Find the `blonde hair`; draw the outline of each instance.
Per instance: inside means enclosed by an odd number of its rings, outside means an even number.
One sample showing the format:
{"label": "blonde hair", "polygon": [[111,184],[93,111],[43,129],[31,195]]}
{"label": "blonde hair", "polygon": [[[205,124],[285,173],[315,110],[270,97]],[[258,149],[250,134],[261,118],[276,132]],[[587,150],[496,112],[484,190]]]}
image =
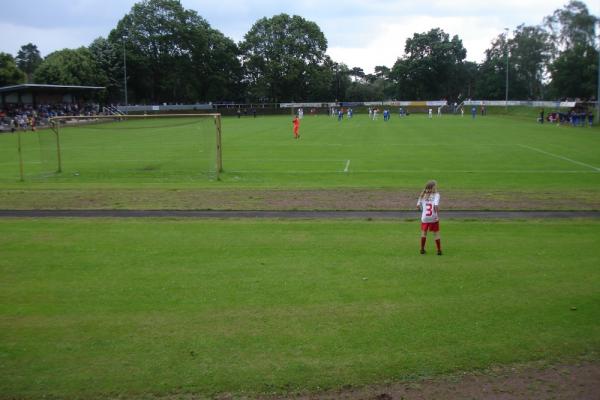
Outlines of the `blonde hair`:
{"label": "blonde hair", "polygon": [[426,183],[425,187],[419,197],[420,201],[422,199],[430,199],[433,194],[437,193],[437,183],[435,180],[431,180]]}

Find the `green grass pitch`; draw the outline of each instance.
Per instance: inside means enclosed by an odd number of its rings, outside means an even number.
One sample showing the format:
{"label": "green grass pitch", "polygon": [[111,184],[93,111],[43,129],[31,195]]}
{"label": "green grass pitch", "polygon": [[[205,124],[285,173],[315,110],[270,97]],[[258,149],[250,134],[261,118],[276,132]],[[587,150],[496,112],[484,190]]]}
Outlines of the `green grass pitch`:
{"label": "green grass pitch", "polygon": [[23,134],[26,183],[19,182],[16,135],[0,135],[0,187],[9,188],[153,187],[234,188],[252,187],[279,188],[391,187],[420,188],[427,179],[436,178],[446,190],[531,190],[598,191],[600,184],[600,130],[596,128],[557,127],[549,124],[540,125],[531,120],[494,116],[472,118],[447,115],[429,120],[422,114],[400,119],[395,114],[389,122],[369,120],[367,116],[359,114],[342,122],[326,116],[304,116],[301,127],[301,140],[292,139],[291,117],[223,118],[223,173],[219,183],[205,177],[209,162],[214,166],[214,129],[209,120],[197,125],[188,120],[134,121],[124,123],[125,129],[114,129],[109,123],[106,127],[62,129],[61,140],[64,172],[52,175],[54,158],[50,132]]}
{"label": "green grass pitch", "polygon": [[[597,359],[600,342],[599,254],[600,222],[594,220],[442,221],[443,257],[434,256],[432,242],[427,256],[418,255],[418,221],[149,220],[4,219],[0,221],[0,398],[82,398],[179,393],[270,393],[367,384],[449,373],[536,360],[555,361],[583,355]],[[45,209],[43,194],[72,190],[75,194],[108,191],[142,197],[152,191],[208,190],[379,188],[403,189],[416,195],[427,179],[438,179],[443,194],[457,192],[529,193],[541,197],[585,193],[591,205],[600,193],[600,129],[536,125],[534,118],[445,116],[428,120],[423,114],[374,122],[359,114],[352,120],[304,116],[300,141],[292,138],[291,116],[223,119],[224,172],[216,182],[209,171],[214,159],[211,121],[197,123],[185,119],[163,123],[131,122],[117,130],[110,125],[62,130],[63,174],[52,174],[54,158],[50,132],[23,134],[26,182],[19,182],[16,135],[0,135],[0,209],[20,204],[10,197],[27,192],[38,206]],[[124,195],[121,208],[131,205]]]}
{"label": "green grass pitch", "polygon": [[418,223],[414,221],[301,221],[57,220],[0,220],[0,393],[6,398],[83,398],[195,392],[206,394],[225,392],[242,393],[279,392],[357,385],[461,371],[535,360],[560,360],[596,352],[600,345],[599,249],[600,223],[593,221],[468,222],[452,221],[443,222],[445,256],[418,255]]}

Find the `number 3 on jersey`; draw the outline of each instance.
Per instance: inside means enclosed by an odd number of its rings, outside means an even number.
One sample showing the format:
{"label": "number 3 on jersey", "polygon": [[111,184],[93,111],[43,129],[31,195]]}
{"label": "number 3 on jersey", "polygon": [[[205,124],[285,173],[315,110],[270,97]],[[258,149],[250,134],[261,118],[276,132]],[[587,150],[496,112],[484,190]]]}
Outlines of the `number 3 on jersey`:
{"label": "number 3 on jersey", "polygon": [[427,203],[425,204],[426,208],[426,213],[424,214],[428,217],[432,216],[433,214],[433,204],[431,203]]}

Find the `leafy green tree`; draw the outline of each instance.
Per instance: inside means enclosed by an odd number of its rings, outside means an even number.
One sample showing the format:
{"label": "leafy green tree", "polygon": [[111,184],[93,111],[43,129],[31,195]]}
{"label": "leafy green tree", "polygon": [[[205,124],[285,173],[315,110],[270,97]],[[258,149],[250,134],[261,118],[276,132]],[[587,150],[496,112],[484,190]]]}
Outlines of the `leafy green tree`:
{"label": "leafy green tree", "polygon": [[109,35],[108,40],[119,53],[120,58],[126,53],[128,88],[132,94],[133,101],[144,102],[157,102],[204,101],[230,98],[237,95],[241,76],[241,67],[237,58],[238,50],[234,42],[210,27],[207,21],[192,10],[185,10],[179,0],[144,0],[134,5],[129,13],[123,17]]}
{"label": "leafy green tree", "polygon": [[389,67],[383,66],[375,66],[374,71],[374,75],[379,79],[389,79],[389,75],[391,71]]}
{"label": "leafy green tree", "polygon": [[[506,92],[506,79],[507,57],[510,57],[510,50],[506,34],[501,34],[492,40],[491,47],[485,50],[485,60],[479,65],[477,77],[476,86],[473,97],[481,99],[504,100]],[[526,90],[522,88],[520,90],[515,80],[516,74],[514,64],[509,60],[508,62],[510,86],[509,99],[519,99],[523,97]],[[518,91],[522,95],[515,95]]]}
{"label": "leafy green tree", "polygon": [[333,77],[332,82],[331,91],[332,95],[332,99],[338,101],[347,101],[346,95],[348,88],[352,85],[352,81],[350,77],[350,69],[346,64],[334,62],[331,66],[331,72]]}
{"label": "leafy green tree", "polygon": [[460,102],[468,98],[472,98],[477,88],[477,79],[479,75],[479,65],[474,62],[465,61],[456,67],[456,75],[452,81],[451,81],[454,86],[452,88],[452,93],[456,93],[456,95],[450,99]]}
{"label": "leafy green tree", "polygon": [[88,48],[94,61],[105,79],[105,85],[107,89],[107,99],[111,101],[119,101],[122,97],[122,90],[121,79],[123,75],[123,64],[118,49],[114,47],[114,45],[105,38],[99,37],[92,42]]}
{"label": "leafy green tree", "polygon": [[220,32],[216,30],[209,30],[208,43],[209,48],[208,57],[208,80],[206,83],[206,93],[205,100],[232,100],[243,99],[243,86],[242,82],[243,70],[239,58],[239,48],[233,41],[225,36]]}
{"label": "leafy green tree", "polygon": [[269,18],[263,18],[257,21],[246,34],[240,46],[249,92],[252,98],[263,99],[268,99],[272,101],[291,100],[307,100],[314,79],[322,80],[323,69],[318,68],[325,65],[326,57],[327,42],[324,35],[317,24],[295,15],[280,14]]}
{"label": "leafy green tree", "polygon": [[310,73],[311,79],[307,87],[307,91],[306,98],[310,100],[314,100],[333,101],[335,98],[332,88],[335,80],[335,76],[332,72],[332,66],[333,63],[329,58],[324,65],[313,67]]}
{"label": "leafy green tree", "polygon": [[18,68],[14,59],[13,56],[7,53],[0,52],[0,87],[10,85],[19,84],[24,82],[26,78],[25,73]]}
{"label": "leafy green tree", "polygon": [[90,50],[84,47],[76,49],[65,49],[53,52],[47,56],[36,70],[33,77],[36,83],[70,85],[82,85],[105,86],[107,83],[107,78],[102,72],[96,63]]}
{"label": "leafy green tree", "polygon": [[572,0],[562,8],[555,10],[551,16],[546,17],[544,21],[545,25],[550,31],[550,37],[558,50],[561,46],[565,51],[581,45],[593,46],[595,38],[595,28],[598,18],[590,14],[588,9],[584,2],[576,0]]}
{"label": "leafy green tree", "polygon": [[376,86],[380,84],[382,93],[380,98],[384,99],[390,99],[395,97],[396,91],[395,87],[393,83],[390,78],[391,73],[391,69],[386,66],[375,66],[374,71],[375,80],[373,82]]}
{"label": "leafy green tree", "polygon": [[586,44],[582,43],[564,51],[559,56],[550,66],[551,81],[550,86],[550,94],[555,98],[573,98],[592,99],[596,97],[597,90],[598,64],[598,51],[593,47]]}
{"label": "leafy green tree", "polygon": [[594,40],[596,36],[596,24],[599,19],[595,16],[591,15],[586,5],[580,1],[572,0],[561,9],[555,10],[553,14],[545,19],[545,26],[550,30],[550,38],[553,44],[552,60],[548,68],[551,78],[549,86],[550,94],[556,98],[596,98],[597,70],[598,66],[597,51],[594,47]]}
{"label": "leafy green tree", "polygon": [[396,82],[397,98],[415,99],[455,98],[457,94],[454,89],[457,85],[454,81],[456,77],[456,71],[466,57],[466,50],[463,46],[461,40],[455,35],[450,39],[449,35],[439,28],[436,28],[424,33],[415,33],[412,38],[407,39],[405,47],[405,55],[397,60],[390,74]]}
{"label": "leafy green tree", "polygon": [[550,58],[551,46],[548,34],[539,26],[527,26],[522,24],[518,26],[514,32],[513,38],[508,41],[509,50],[510,54],[509,63],[515,70],[514,82],[518,84],[524,85],[526,89],[526,97],[530,99],[542,98],[542,83],[545,67]]}
{"label": "leafy green tree", "polygon": [[42,62],[42,58],[38,49],[37,46],[29,42],[28,44],[21,46],[21,48],[18,52],[16,59],[17,66],[24,72],[25,72],[27,77],[27,81],[31,80],[32,75],[36,69]]}
{"label": "leafy green tree", "polygon": [[349,76],[354,77],[355,82],[356,81],[359,80],[363,80],[366,76],[366,75],[363,69],[359,67],[353,67],[349,72]]}
{"label": "leafy green tree", "polygon": [[384,91],[385,85],[383,79],[377,79],[372,82],[362,82],[360,81],[352,82],[350,86],[346,89],[345,99],[348,101],[379,101],[383,100],[385,96]]}
{"label": "leafy green tree", "polygon": [[509,99],[533,99],[541,97],[542,87],[542,78],[549,55],[549,45],[546,34],[538,27],[520,25],[515,31],[512,39],[507,40],[506,34],[498,35],[492,42],[490,48],[485,51],[486,57],[479,67],[475,84],[474,97],[486,99],[504,100],[506,93],[506,59],[508,55]]}

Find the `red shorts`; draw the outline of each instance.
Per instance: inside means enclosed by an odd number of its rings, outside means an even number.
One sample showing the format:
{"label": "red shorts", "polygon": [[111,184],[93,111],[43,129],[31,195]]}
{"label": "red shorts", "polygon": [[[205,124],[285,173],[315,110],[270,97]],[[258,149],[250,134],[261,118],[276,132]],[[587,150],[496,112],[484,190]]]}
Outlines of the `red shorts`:
{"label": "red shorts", "polygon": [[421,230],[426,232],[429,231],[434,232],[438,232],[439,230],[439,221],[435,222],[429,223],[421,223]]}

